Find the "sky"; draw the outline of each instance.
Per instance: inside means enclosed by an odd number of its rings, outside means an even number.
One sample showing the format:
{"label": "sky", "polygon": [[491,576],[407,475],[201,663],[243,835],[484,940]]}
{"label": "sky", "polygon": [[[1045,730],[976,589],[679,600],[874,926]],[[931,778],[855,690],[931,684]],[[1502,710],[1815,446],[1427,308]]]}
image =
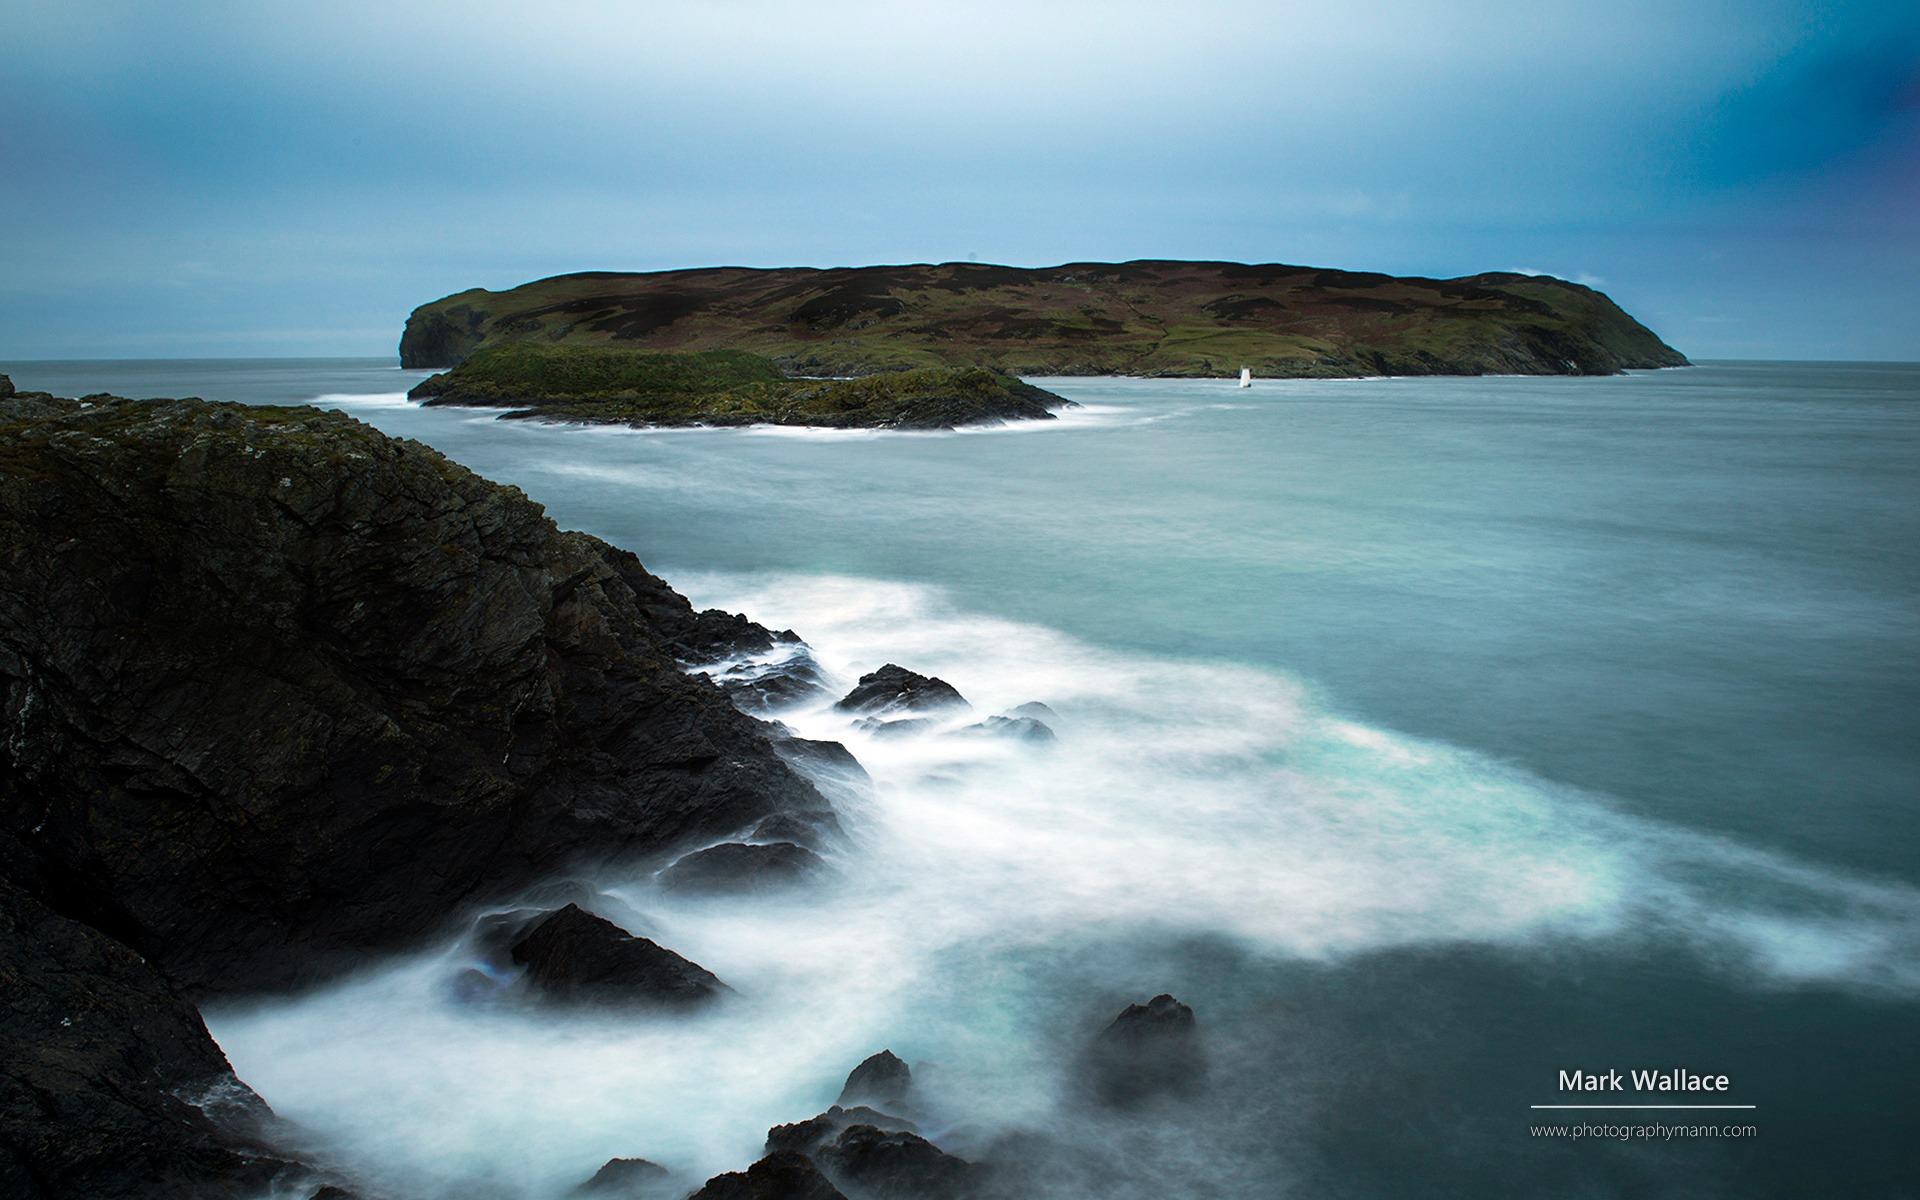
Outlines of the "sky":
{"label": "sky", "polygon": [[1595,285],[1692,357],[1920,359],[1920,4],[1606,0],[1602,3],[996,3],[698,2],[225,3],[5,0],[0,6],[0,359],[392,354],[408,311],[441,295],[579,270],[645,270],[722,264],[828,266],[974,259],[1021,265],[1150,257],[1283,262],[1445,277],[1494,270],[1541,271]]}

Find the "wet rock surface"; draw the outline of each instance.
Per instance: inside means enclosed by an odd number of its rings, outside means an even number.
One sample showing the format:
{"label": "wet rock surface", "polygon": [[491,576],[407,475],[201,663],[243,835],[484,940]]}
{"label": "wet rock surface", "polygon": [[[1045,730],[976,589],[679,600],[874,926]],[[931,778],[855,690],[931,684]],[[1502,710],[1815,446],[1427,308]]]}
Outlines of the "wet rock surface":
{"label": "wet rock surface", "polygon": [[964,728],[960,732],[970,735],[997,737],[1031,743],[1050,743],[1057,739],[1053,728],[1036,718],[996,715]]}
{"label": "wet rock surface", "polygon": [[836,1104],[812,1118],[769,1128],[766,1145],[767,1151],[785,1150],[811,1154],[846,1129],[855,1125],[868,1125],[887,1130],[918,1132],[917,1126],[911,1121],[865,1106],[858,1105],[847,1107]]}
{"label": "wet rock surface", "polygon": [[849,1075],[837,1102],[841,1106],[869,1105],[882,1109],[899,1108],[907,1102],[912,1080],[909,1065],[889,1050],[882,1050],[860,1063]]}
{"label": "wet rock surface", "polygon": [[903,718],[899,719],[859,718],[853,724],[854,728],[877,737],[889,739],[906,737],[933,731],[940,723],[930,718]]}
{"label": "wet rock surface", "polygon": [[1161,1097],[1194,1094],[1204,1082],[1206,1065],[1192,1008],[1164,993],[1143,1004],[1129,1005],[1097,1036],[1087,1055],[1087,1082],[1095,1099],[1104,1104],[1125,1109]]}
{"label": "wet rock surface", "polygon": [[581,1003],[687,1005],[711,1000],[729,989],[711,972],[646,938],[634,936],[603,919],[570,904],[533,925],[511,948],[512,960],[526,969],[525,981],[539,996],[555,1002]]}
{"label": "wet rock surface", "polygon": [[[317,409],[19,394],[0,376],[0,1195],[42,1200],[311,1195],[318,1180],[268,1147],[273,1115],[234,1075],[192,1006],[197,997],[305,986],[435,933],[456,910],[568,868],[650,857],[792,812],[831,812],[826,800],[773,750],[768,730],[682,666],[704,655],[798,641],[729,614],[699,613],[630,555],[585,535],[561,532],[519,490],[487,482],[425,447]],[[638,980],[657,995],[706,995],[719,984],[696,964],[606,924],[578,947],[552,934],[530,945],[524,918],[504,919],[491,936],[577,991]],[[496,981],[478,969],[452,983],[472,990]]]}
{"label": "wet rock surface", "polygon": [[690,1200],[847,1200],[806,1155],[787,1151],[776,1151],[769,1154],[742,1172],[732,1172],[713,1177]]}
{"label": "wet rock surface", "polygon": [[836,837],[842,832],[837,815],[830,810],[819,810],[776,813],[759,822],[749,835],[754,841],[771,843],[786,842],[817,850],[823,843]]}
{"label": "wet rock surface", "polygon": [[657,876],[662,887],[670,891],[695,894],[749,893],[785,889],[825,873],[827,864],[816,852],[792,842],[750,843],[723,843],[683,856]]}
{"label": "wet rock surface", "polygon": [[662,1200],[674,1192],[671,1174],[665,1167],[643,1158],[614,1158],[605,1163],[591,1178],[573,1190],[572,1195],[595,1200]]}
{"label": "wet rock surface", "polygon": [[854,1198],[872,1197],[876,1200],[908,1200],[923,1197],[935,1200],[971,1194],[977,1173],[973,1164],[944,1151],[916,1133],[861,1124],[846,1127],[833,1140],[816,1151],[815,1158],[832,1179]]}
{"label": "wet rock surface", "polygon": [[94,1200],[182,1200],[260,1195],[276,1180],[301,1173],[269,1150],[262,1141],[272,1114],[235,1076],[192,1006],[154,968],[123,944],[84,924],[59,915],[7,880],[0,878],[0,1195],[22,1199],[84,1197]]}
{"label": "wet rock surface", "polygon": [[928,677],[890,663],[861,677],[855,687],[834,706],[839,710],[871,716],[892,715],[968,707],[966,700],[952,685],[936,677]]}

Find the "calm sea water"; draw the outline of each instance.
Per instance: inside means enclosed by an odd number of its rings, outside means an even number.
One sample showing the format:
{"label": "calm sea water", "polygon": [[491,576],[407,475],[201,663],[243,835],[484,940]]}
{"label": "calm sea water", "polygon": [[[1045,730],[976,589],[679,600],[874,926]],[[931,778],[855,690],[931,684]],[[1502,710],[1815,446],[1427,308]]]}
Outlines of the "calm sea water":
{"label": "calm sea water", "polygon": [[[366,360],[0,364],[24,388],[334,405],[528,491],[561,522],[625,545],[694,597],[799,630],[847,678],[890,658],[944,675],[986,709],[1040,698],[1062,711],[1062,744],[1049,756],[866,742],[821,711],[789,716],[805,733],[846,738],[877,778],[848,887],[792,923],[754,907],[675,906],[636,881],[607,880],[671,943],[762,1000],[700,1027],[550,1027],[462,1014],[439,999],[432,954],[329,993],[209,1016],[243,1076],[376,1179],[454,1190],[484,1176],[516,1195],[555,1195],[612,1154],[646,1154],[694,1176],[746,1162],[766,1125],[818,1111],[847,1067],[882,1044],[937,1065],[955,1144],[978,1153],[1007,1129],[1046,1129],[1059,1147],[1039,1192],[1051,1195],[1897,1195],[1920,1187],[1908,1136],[1920,985],[1920,502],[1920,365],[1728,363],[1615,378],[1289,382],[1038,380],[1083,405],[1055,423],[943,435],[559,428],[407,405],[399,393],[422,375]],[[1166,989],[1193,1003],[1219,1052],[1209,1098],[1158,1124],[1117,1127],[1060,1099],[1070,1049],[1121,1004]],[[1674,1066],[1731,1075],[1754,1139],[1570,1143],[1527,1135],[1560,1070]],[[1117,1154],[1124,1178],[1094,1181],[1086,1162]]]}

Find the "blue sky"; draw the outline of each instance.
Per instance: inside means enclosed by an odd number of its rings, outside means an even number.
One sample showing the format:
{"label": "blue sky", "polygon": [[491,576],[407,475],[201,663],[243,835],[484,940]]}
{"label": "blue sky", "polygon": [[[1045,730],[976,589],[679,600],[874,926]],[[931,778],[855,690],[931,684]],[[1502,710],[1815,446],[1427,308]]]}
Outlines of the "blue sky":
{"label": "blue sky", "polygon": [[503,287],[560,271],[712,265],[829,265],[969,259],[1036,265],[1083,259],[1181,257],[1276,261],[1445,276],[1492,269],[1540,270],[1593,283],[1694,357],[1920,358],[1920,5],[1909,3],[1400,3],[1297,6],[1273,3],[686,3],[111,3],[10,0],[0,13],[7,77],[0,117],[0,358],[389,354],[413,305],[471,286]]}

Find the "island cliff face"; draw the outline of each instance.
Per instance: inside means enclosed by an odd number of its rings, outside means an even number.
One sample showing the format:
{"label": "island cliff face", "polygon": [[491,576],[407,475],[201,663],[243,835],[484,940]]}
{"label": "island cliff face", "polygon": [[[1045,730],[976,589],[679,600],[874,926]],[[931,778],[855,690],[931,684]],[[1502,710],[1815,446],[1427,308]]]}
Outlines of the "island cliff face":
{"label": "island cliff face", "polygon": [[575,863],[662,856],[737,834],[774,814],[824,811],[828,803],[779,756],[769,727],[740,713],[718,687],[681,666],[780,637],[727,613],[698,613],[629,554],[583,534],[561,532],[519,490],[487,482],[423,445],[390,438],[341,414],[311,409],[20,395],[0,376],[0,1062],[0,1192],[33,1198],[254,1194],[287,1167],[260,1147],[265,1108],[232,1074],[192,1006],[207,995],[298,986],[430,935],[461,908]]}
{"label": "island cliff face", "polygon": [[717,268],[629,274],[598,272],[553,277],[501,292],[473,289],[421,306],[410,316],[399,347],[403,367],[454,367],[482,347],[531,343],[679,351],[740,350],[766,356],[794,375],[857,375],[919,367],[988,367],[1016,375],[1220,376],[1250,367],[1260,376],[1301,377],[1461,374],[1612,374],[1627,369],[1686,365],[1687,360],[1598,291],[1551,277],[1496,273],[1440,281],[1270,264],[1137,261],[1028,269],[970,263],[830,269]]}

